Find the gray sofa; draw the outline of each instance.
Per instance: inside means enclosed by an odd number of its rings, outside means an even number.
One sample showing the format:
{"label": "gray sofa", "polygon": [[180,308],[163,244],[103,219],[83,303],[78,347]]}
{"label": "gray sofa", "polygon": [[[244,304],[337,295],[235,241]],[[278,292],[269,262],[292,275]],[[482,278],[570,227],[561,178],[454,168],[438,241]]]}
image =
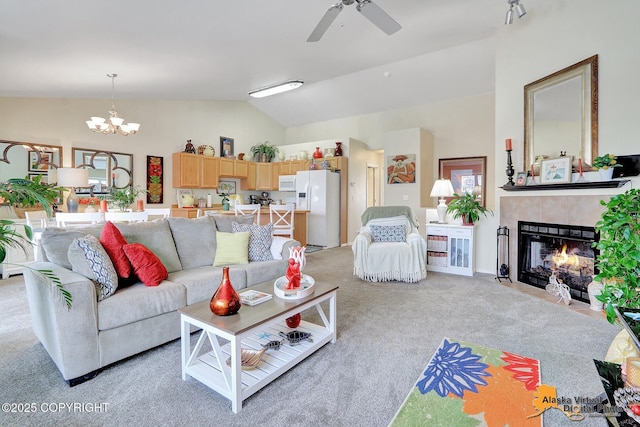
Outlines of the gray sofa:
{"label": "gray sofa", "polygon": [[[170,218],[147,222],[115,224],[128,243],[142,243],[154,252],[168,270],[169,276],[159,286],[151,287],[139,282],[126,286],[119,286],[114,294],[98,302],[96,287],[90,279],[73,271],[67,253],[73,239],[91,234],[99,238],[103,225],[98,224],[81,228],[49,229],[44,232],[38,250],[39,260],[29,264],[30,268],[51,270],[73,296],[73,307],[68,311],[63,301],[42,276],[28,268],[24,268],[26,290],[35,333],[58,367],[66,381],[72,386],[92,378],[105,366],[180,337],[179,308],[210,299],[221,281],[222,267],[213,267],[216,251],[216,230],[230,232],[233,220],[249,224],[254,220],[252,215],[241,217],[219,215],[202,217],[197,219]],[[269,280],[273,280],[285,274],[290,247],[299,244],[293,240],[274,240],[271,252],[277,251],[282,258],[229,266],[232,285],[239,290]]]}

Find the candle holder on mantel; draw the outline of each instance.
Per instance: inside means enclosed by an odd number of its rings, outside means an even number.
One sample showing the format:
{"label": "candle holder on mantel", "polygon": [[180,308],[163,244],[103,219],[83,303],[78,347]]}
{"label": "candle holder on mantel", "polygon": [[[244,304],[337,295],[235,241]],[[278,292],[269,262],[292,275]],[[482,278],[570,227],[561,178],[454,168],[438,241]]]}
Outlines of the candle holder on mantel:
{"label": "candle holder on mantel", "polygon": [[508,178],[508,182],[504,185],[507,186],[514,186],[515,184],[513,180],[513,177],[515,173],[515,171],[513,167],[511,153],[512,150],[508,149],[510,150],[506,150],[507,154],[507,162],[506,173]]}

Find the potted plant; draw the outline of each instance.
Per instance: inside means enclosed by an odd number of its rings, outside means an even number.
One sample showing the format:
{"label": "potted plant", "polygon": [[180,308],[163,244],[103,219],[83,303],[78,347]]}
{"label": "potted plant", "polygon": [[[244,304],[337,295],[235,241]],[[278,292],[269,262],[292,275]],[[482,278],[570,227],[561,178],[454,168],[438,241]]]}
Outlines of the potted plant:
{"label": "potted plant", "polygon": [[596,298],[604,303],[604,308],[609,322],[613,323],[616,318],[614,306],[640,308],[640,189],[629,189],[624,193],[613,196],[608,202],[600,201],[605,210],[595,225],[596,231],[600,233],[599,241],[593,245],[600,251],[595,262],[600,273],[593,279],[604,284],[602,291]]}
{"label": "potted plant", "polygon": [[[21,204],[33,203],[31,206],[37,203],[50,215],[53,213],[53,200],[59,196],[59,189],[53,190],[53,186],[40,184],[39,178],[35,184],[31,181],[26,179],[10,179],[5,183],[0,183],[0,202],[20,203]],[[14,248],[26,250],[27,246],[32,244],[33,233],[31,227],[25,224],[18,224],[13,221],[5,219],[0,219],[0,262],[3,262],[7,254],[8,248]],[[64,302],[69,310],[72,305],[72,296],[63,286],[59,278],[50,270],[34,269],[28,266],[23,266],[44,276],[50,283],[54,284],[57,292],[61,295]],[[42,185],[46,187],[43,192],[37,193]],[[15,227],[23,227],[24,233],[22,233]]]}
{"label": "potted plant", "polygon": [[595,169],[600,171],[600,174],[603,180],[608,180],[612,179],[613,172],[613,168],[623,166],[617,163],[617,156],[608,153],[604,155],[596,157],[593,161],[592,167]]}
{"label": "potted plant", "polygon": [[45,210],[49,216],[52,214],[52,207],[57,199],[61,197],[61,188],[57,187],[53,184],[49,184],[43,181],[43,175],[38,175],[30,179],[29,177],[8,179],[3,185],[3,190],[0,195],[4,200],[4,202],[12,205],[19,218],[24,218],[24,210]]}
{"label": "potted plant", "polygon": [[230,208],[229,194],[227,193],[219,193],[219,195],[221,198],[221,202],[223,209],[223,211],[228,211]]}
{"label": "potted plant", "polygon": [[462,218],[463,224],[466,225],[472,225],[480,219],[480,215],[486,216],[488,214],[493,216],[493,212],[483,206],[480,202],[476,193],[472,192],[467,192],[461,195],[459,194],[454,194],[453,199],[448,205],[447,212],[451,213],[454,219]]}
{"label": "potted plant", "polygon": [[269,162],[275,157],[278,152],[278,148],[270,144],[268,140],[263,143],[260,143],[253,146],[250,149],[254,161],[265,162]]}
{"label": "potted plant", "polygon": [[121,211],[125,211],[130,208],[135,201],[139,194],[146,194],[148,191],[141,186],[128,186],[123,188],[118,188],[112,187],[110,191],[107,199]]}

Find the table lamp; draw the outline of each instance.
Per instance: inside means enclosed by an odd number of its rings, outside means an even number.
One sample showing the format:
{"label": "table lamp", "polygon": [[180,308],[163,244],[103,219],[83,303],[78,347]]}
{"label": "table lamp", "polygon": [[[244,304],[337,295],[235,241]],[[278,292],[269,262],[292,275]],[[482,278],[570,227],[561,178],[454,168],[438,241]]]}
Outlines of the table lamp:
{"label": "table lamp", "polygon": [[58,186],[70,189],[69,190],[69,194],[67,198],[67,212],[78,212],[79,200],[75,192],[75,187],[88,187],[88,169],[66,168],[58,168],[57,171]]}
{"label": "table lamp", "polygon": [[436,208],[438,215],[439,219],[438,223],[446,223],[445,219],[447,211],[447,206],[445,202],[445,197],[450,197],[454,195],[454,191],[450,180],[446,179],[439,179],[434,182],[434,184],[429,197],[439,197],[439,203]]}

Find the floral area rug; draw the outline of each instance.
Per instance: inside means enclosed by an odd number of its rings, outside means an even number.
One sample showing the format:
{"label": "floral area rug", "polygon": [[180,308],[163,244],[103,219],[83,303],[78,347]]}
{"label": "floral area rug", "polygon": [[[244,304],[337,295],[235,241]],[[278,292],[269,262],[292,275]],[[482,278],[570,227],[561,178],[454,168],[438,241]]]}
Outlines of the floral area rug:
{"label": "floral area rug", "polygon": [[444,338],[442,342],[394,418],[389,425],[394,427],[409,426],[452,426],[461,427],[484,426],[492,427],[515,426],[542,426],[542,420],[533,405],[541,379],[538,360],[470,343]]}

